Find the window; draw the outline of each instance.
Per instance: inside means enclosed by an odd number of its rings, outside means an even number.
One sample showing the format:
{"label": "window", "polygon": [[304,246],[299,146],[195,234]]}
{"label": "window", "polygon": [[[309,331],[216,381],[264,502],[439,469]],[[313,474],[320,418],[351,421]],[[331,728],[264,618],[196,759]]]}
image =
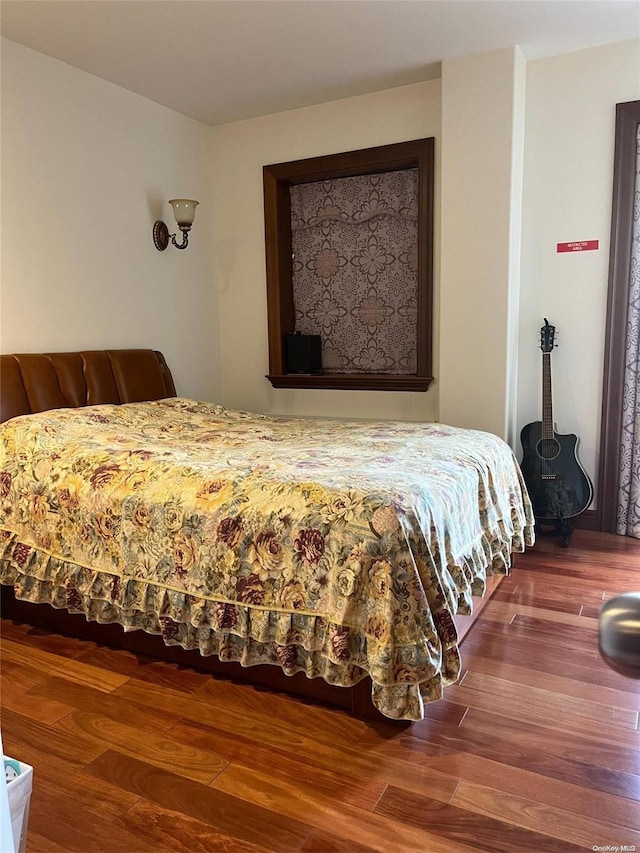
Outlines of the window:
{"label": "window", "polygon": [[[432,380],[433,139],[426,139],[264,167],[265,220],[270,367],[268,377],[274,387],[403,390],[427,390]],[[323,373],[310,375],[287,374],[284,353],[284,336],[295,331],[319,333],[323,340]]]}

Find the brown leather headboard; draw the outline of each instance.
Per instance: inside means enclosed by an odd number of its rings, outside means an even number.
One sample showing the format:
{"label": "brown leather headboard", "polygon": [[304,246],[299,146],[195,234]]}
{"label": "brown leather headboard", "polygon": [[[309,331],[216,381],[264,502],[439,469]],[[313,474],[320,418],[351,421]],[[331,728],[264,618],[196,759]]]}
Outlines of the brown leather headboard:
{"label": "brown leather headboard", "polygon": [[0,355],[0,421],[5,421],[15,416],[59,408],[76,407],[99,404],[135,402],[160,399],[176,395],[173,378],[161,352],[145,349],[119,349],[60,353]]}

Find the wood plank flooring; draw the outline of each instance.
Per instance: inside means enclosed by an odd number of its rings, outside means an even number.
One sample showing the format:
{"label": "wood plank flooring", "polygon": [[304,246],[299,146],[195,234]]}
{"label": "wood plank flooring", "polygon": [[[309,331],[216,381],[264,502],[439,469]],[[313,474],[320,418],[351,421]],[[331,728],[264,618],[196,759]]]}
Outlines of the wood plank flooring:
{"label": "wood plank flooring", "polygon": [[640,589],[640,541],[577,530],[567,551],[553,538],[539,540],[499,588],[462,644],[463,678],[445,692],[445,700],[428,706],[425,720],[411,725],[356,720],[345,712],[200,673],[2,620],[1,723],[5,752],[35,766],[27,853],[181,851],[208,853],[473,853],[527,853],[624,848],[640,851],[640,680],[626,679],[606,667],[597,652],[597,615],[602,601],[616,593]]}

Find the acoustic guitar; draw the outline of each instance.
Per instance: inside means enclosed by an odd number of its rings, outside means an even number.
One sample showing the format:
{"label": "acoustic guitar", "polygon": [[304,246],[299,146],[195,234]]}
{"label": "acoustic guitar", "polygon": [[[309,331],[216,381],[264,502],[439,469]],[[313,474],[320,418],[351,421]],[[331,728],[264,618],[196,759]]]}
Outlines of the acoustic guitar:
{"label": "acoustic guitar", "polygon": [[[574,434],[561,435],[556,432],[553,419],[551,373],[551,353],[554,347],[556,330],[546,318],[541,330],[542,370],[542,420],[527,424],[521,431],[521,441],[524,453],[521,468],[529,493],[540,532],[555,532],[561,534],[563,547],[567,547],[572,529],[571,519],[587,509],[593,498],[593,486],[577,457],[578,437]],[[554,531],[546,531],[539,524],[554,525]]]}

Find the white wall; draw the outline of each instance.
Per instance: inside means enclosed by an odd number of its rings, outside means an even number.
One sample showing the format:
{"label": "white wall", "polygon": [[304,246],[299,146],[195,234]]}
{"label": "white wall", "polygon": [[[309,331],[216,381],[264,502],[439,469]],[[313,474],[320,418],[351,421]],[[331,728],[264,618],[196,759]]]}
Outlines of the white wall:
{"label": "white wall", "polygon": [[[10,41],[2,40],[2,274],[0,340],[2,352],[30,352],[127,347],[148,347],[162,350],[172,370],[180,394],[215,399],[218,393],[219,368],[216,294],[212,282],[211,129],[128,91]],[[188,248],[182,252],[170,247],[162,254],[154,248],[150,231],[157,217],[175,225],[167,199],[178,196],[201,199]]]}
{"label": "white wall", "polygon": [[[268,372],[268,357],[262,169],[264,165],[426,137],[436,136],[436,247],[438,242],[440,98],[440,80],[436,80],[221,126],[214,129],[215,254],[221,322],[222,402],[229,406],[267,412],[371,418],[435,419],[437,412],[437,392],[435,387],[426,392],[383,392],[274,389],[264,375]],[[437,375],[438,332],[437,327],[438,261],[436,256],[435,285],[436,294],[435,369]]]}
{"label": "white wall", "polygon": [[[575,432],[581,437],[580,460],[595,482],[600,424],[613,171],[615,103],[640,99],[640,41],[633,40],[529,62],[527,71],[520,319],[518,418],[519,426],[541,418],[541,363],[538,332],[545,316],[559,329],[558,346],[552,357],[554,416],[560,433]],[[556,254],[557,242],[599,239],[600,250],[578,253]]]}
{"label": "white wall", "polygon": [[511,441],[515,431],[516,385],[513,367],[517,336],[520,244],[520,209],[522,182],[525,60],[517,47],[443,61],[442,66],[442,208],[439,419],[445,423],[492,432]]}

